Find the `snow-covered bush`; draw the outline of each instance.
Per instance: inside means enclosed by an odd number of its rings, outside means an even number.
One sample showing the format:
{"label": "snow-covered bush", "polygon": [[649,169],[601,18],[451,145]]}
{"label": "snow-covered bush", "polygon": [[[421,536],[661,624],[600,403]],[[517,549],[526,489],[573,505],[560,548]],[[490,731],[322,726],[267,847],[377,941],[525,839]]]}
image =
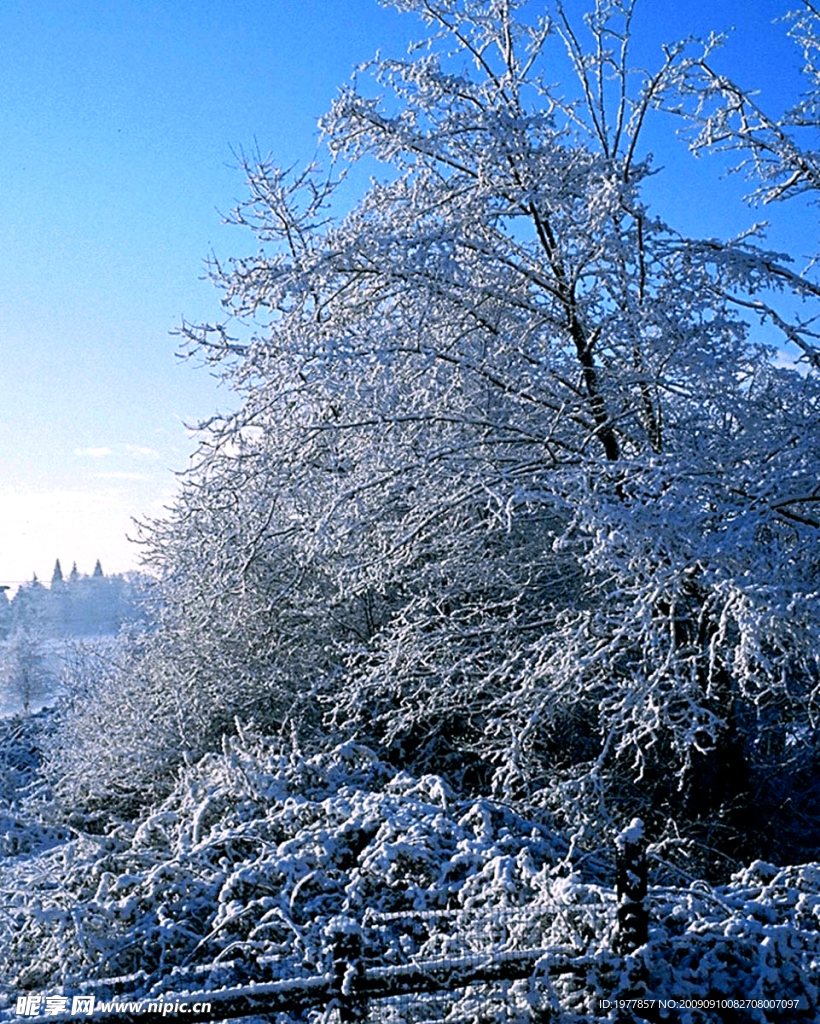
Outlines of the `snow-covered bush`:
{"label": "snow-covered bush", "polygon": [[171,660],[159,662],[148,655],[149,638],[123,634],[117,641],[75,644],[67,649],[61,679],[62,695],[53,708],[49,732],[43,739],[43,761],[41,771],[66,817],[81,809],[115,807],[122,811],[149,803],[172,788],[174,767],[184,758],[184,723],[196,717],[196,705],[189,707],[186,713],[173,687],[174,675]]}
{"label": "snow-covered bush", "polygon": [[[648,997],[700,1001],[707,999],[799,999],[802,1013],[817,1007],[816,963],[820,954],[820,868],[816,865],[779,869],[758,861],[723,885],[649,886],[650,940],[633,963],[613,954],[617,903],[610,864],[577,857],[551,828],[488,799],[459,800],[439,778],[397,774],[366,748],[351,743],[312,758],[278,751],[240,729],[221,754],[210,754],[180,774],[171,796],[140,819],[108,829],[106,836],[83,831],[77,818],[70,837],[54,835],[49,847],[7,852],[0,860],[0,984],[6,993],[90,987],[95,979],[124,976],[129,998],[148,993],[199,991],[275,978],[296,979],[328,975],[341,923],[361,934],[365,966],[387,968],[533,950],[531,980],[451,992],[446,1002],[455,1016],[503,1005],[504,1020],[526,1020],[532,1007],[561,1007],[566,1023],[606,1019],[597,1001],[625,994],[626,977],[643,961],[647,966]],[[789,1014],[751,1009],[749,1021],[790,1020]],[[715,1012],[682,1011],[681,1022],[714,1021]],[[404,996],[396,1020],[411,1020],[412,1000]]]}
{"label": "snow-covered bush", "polygon": [[[141,635],[122,635],[117,643],[103,650],[79,649],[64,673],[65,697],[59,701],[52,735],[46,744],[44,772],[67,813],[78,807],[110,807],[124,811],[156,802],[171,789],[177,767],[198,760],[205,752],[219,749],[224,734],[233,732],[236,717],[255,720],[271,734],[288,733],[296,726],[306,736],[315,718],[311,679],[323,678],[322,639],[291,635],[283,623],[284,615],[274,608],[270,592],[249,592],[228,610],[209,604],[206,594],[197,597],[193,580],[183,592],[166,580],[166,602],[152,631]],[[311,651],[320,652],[311,664]]]}
{"label": "snow-covered bush", "polygon": [[[699,881],[686,889],[653,888],[650,893],[650,913],[653,919],[647,958],[654,993],[700,1004],[707,1000],[742,999],[757,1002],[743,1011],[747,1020],[760,1022],[811,1019],[818,1011],[820,1000],[816,966],[820,955],[820,865],[814,863],[781,869],[759,860],[733,876],[728,884],[712,888]],[[681,1011],[681,1023],[714,1021],[722,1016],[720,1009],[706,1005],[700,1010]],[[799,1001],[799,1006],[784,1006],[783,1001]]]}
{"label": "snow-covered bush", "polygon": [[[543,824],[523,821],[508,809],[487,801],[459,802],[440,779],[397,775],[365,748],[351,744],[312,758],[279,754],[257,741],[236,737],[221,754],[211,754],[182,773],[171,795],[143,819],[120,825],[104,836],[81,832],[81,819],[74,820],[74,838],[35,858],[8,858],[0,863],[0,885],[5,912],[0,918],[0,976],[7,991],[62,985],[95,978],[145,972],[145,988],[170,983],[176,967],[243,960],[252,975],[258,958],[283,958],[277,969],[284,977],[327,970],[327,927],[339,914],[362,920],[366,914],[449,911],[464,915],[467,927],[529,904],[566,848]],[[429,933],[397,934],[379,953],[385,963],[403,962],[412,954],[440,948],[445,941],[432,922]]]}
{"label": "snow-covered bush", "polygon": [[44,743],[53,725],[53,712],[46,710],[33,715],[0,717],[0,860],[34,853],[51,847],[65,840],[68,831],[63,827],[33,820],[25,808],[26,797],[36,781]]}

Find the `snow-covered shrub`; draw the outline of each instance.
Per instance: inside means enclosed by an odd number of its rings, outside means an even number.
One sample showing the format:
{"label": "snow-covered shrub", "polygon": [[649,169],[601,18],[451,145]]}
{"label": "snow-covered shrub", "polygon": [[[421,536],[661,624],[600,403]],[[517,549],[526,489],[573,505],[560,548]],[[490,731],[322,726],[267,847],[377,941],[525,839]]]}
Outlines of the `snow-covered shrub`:
{"label": "snow-covered shrub", "polygon": [[65,694],[55,707],[52,730],[45,742],[42,772],[65,816],[93,807],[127,808],[150,802],[173,785],[173,769],[183,755],[185,716],[174,716],[174,692],[169,670],[159,672],[139,643],[133,640],[103,651],[75,651],[64,673]]}
{"label": "snow-covered shrub", "polygon": [[[146,988],[168,982],[175,970],[191,964],[243,961],[252,975],[259,958],[282,958],[278,970],[285,976],[327,970],[329,952],[325,932],[330,921],[342,914],[361,920],[366,914],[450,911],[463,915],[468,932],[478,915],[488,919],[531,902],[566,849],[544,825],[524,821],[503,807],[486,801],[460,803],[439,779],[396,776],[367,749],[351,744],[312,758],[278,754],[258,742],[233,739],[222,754],[211,754],[182,773],[171,795],[142,820],[120,825],[104,836],[76,832],[72,839],[38,857],[0,861],[0,886],[6,913],[0,917],[0,975],[8,991],[68,984],[81,979],[146,972]],[[384,962],[404,962],[411,954],[443,948],[435,922],[414,935],[396,935],[378,954]]]}
{"label": "snow-covered shrub", "polygon": [[[696,1003],[711,999],[745,999],[759,1002],[744,1010],[746,1020],[764,1022],[814,1019],[820,1005],[817,966],[820,956],[820,866],[816,863],[780,868],[758,860],[733,876],[728,884],[712,887],[698,881],[685,889],[652,888],[649,901],[652,924],[647,958],[654,993]],[[681,1012],[680,1022],[710,1022],[722,1016],[718,1010],[707,1008]],[[777,1000],[799,1001],[799,1007],[779,1005]]]}
{"label": "snow-covered shrub", "polygon": [[67,695],[59,702],[54,730],[46,748],[44,773],[67,814],[80,807],[108,807],[128,814],[165,796],[173,785],[175,769],[221,747],[222,735],[233,732],[235,718],[253,719],[272,734],[297,728],[302,736],[310,733],[313,679],[322,669],[309,661],[312,645],[303,637],[296,642],[272,605],[270,593],[247,594],[240,611],[234,605],[230,612],[243,624],[239,629],[224,607],[209,607],[208,594],[194,596],[195,586],[190,579],[183,593],[178,582],[165,585],[166,602],[155,627],[147,634],[121,637],[119,643],[103,652],[91,651],[76,659],[65,685]]}
{"label": "snow-covered shrub", "polygon": [[37,777],[37,771],[40,764],[42,747],[54,723],[53,711],[45,710],[32,715],[0,718],[0,859],[27,855],[47,849],[65,840],[67,833],[66,828],[32,820],[25,808],[26,797]]}
{"label": "snow-covered shrub", "polygon": [[[366,966],[387,969],[418,962],[457,963],[465,958],[533,951],[531,979],[451,992],[445,1010],[469,1015],[499,1005],[508,1020],[524,1020],[539,1007],[561,1006],[565,1022],[600,1020],[595,1000],[623,994],[628,973],[646,961],[650,997],[701,1000],[705,998],[800,998],[803,1011],[819,1004],[814,968],[820,957],[820,868],[816,865],[779,869],[758,861],[720,887],[697,881],[683,887],[654,884],[649,888],[650,940],[632,965],[613,953],[617,904],[610,863],[577,854],[549,827],[488,799],[461,800],[438,777],[397,773],[365,747],[350,743],[314,757],[281,750],[239,728],[223,750],[181,771],[170,796],[136,821],[83,832],[78,814],[68,835],[54,832],[42,843],[42,826],[29,819],[28,832],[36,841],[0,857],[0,985],[7,993],[88,985],[95,979],[128,975],[128,995],[240,985],[274,977],[296,979],[328,974],[340,921],[358,929]],[[385,1019],[411,1020],[406,997],[384,1005]],[[687,1011],[680,1020],[705,1023],[715,1015]],[[791,1019],[751,1010],[750,1021]],[[32,806],[15,807],[21,827]],[[567,970],[549,974],[558,962]]]}

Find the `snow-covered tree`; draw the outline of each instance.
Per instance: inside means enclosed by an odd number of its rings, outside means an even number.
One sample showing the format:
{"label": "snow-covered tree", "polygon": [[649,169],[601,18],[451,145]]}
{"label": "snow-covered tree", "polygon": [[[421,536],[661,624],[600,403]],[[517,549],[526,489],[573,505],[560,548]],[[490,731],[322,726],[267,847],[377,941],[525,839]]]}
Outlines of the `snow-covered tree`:
{"label": "snow-covered tree", "polygon": [[[758,95],[721,72],[719,61],[710,49],[682,69],[678,88],[683,98],[694,102],[679,106],[677,112],[688,117],[696,130],[690,139],[693,151],[729,154],[737,159],[733,170],[743,175],[753,186],[747,198],[754,207],[772,210],[781,204],[800,205],[808,212],[820,202],[820,149],[816,146],[820,117],[820,7],[812,0],[803,0],[797,10],[788,14],[789,35],[801,53],[804,91],[790,108],[777,113],[764,108]],[[733,303],[773,326],[782,336],[787,348],[815,371],[820,369],[816,306],[820,291],[816,268],[820,245],[819,238],[806,266],[794,266],[794,262],[768,261],[760,280],[778,292],[788,290],[804,300],[797,313],[773,301],[772,296],[758,290],[751,294],[739,294],[727,286],[726,297]]]}
{"label": "snow-covered tree", "polygon": [[11,618],[10,603],[6,591],[10,588],[6,586],[0,586],[0,640],[5,639],[11,627]]}
{"label": "snow-covered tree", "polygon": [[0,646],[0,683],[6,697],[21,707],[24,714],[28,715],[32,709],[32,705],[49,691],[52,680],[52,674],[48,668],[45,650],[40,636],[30,628],[21,627],[14,630]]}
{"label": "snow-covered tree", "polygon": [[[184,745],[245,713],[314,724],[323,705],[326,727],[380,743],[394,761],[513,798],[546,801],[579,833],[596,833],[637,805],[659,830],[671,819],[726,825],[725,846],[786,803],[796,806],[814,765],[818,664],[817,377],[780,368],[743,317],[762,289],[808,290],[755,233],[727,243],[681,237],[642,197],[652,166],[642,133],[649,119],[685,102],[704,56],[681,45],[665,49],[656,68],[644,72],[630,65],[632,0],[599,0],[577,24],[557,0],[532,24],[521,23],[526,6],[506,0],[397,0],[432,27],[427,48],[404,60],[377,60],[342,91],[322,124],[332,171],[283,172],[266,160],[246,161],[250,197],[231,218],[256,234],[256,254],[211,268],[233,323],[182,327],[190,352],[221,368],[241,399],[237,413],[209,422],[175,510],[147,534],[148,554],[165,578],[166,619],[150,655],[154,684],[138,692],[177,717]],[[338,213],[348,166],[382,167],[350,212]]]}

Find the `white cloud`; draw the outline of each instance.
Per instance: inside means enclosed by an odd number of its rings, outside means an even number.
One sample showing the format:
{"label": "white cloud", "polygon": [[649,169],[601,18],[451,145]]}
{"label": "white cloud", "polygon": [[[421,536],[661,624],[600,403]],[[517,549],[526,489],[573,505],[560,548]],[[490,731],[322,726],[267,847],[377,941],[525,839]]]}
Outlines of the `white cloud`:
{"label": "white cloud", "polygon": [[124,444],[123,449],[127,454],[146,458],[159,459],[159,454],[155,449],[145,446],[130,444]]}
{"label": "white cloud", "polygon": [[113,447],[101,445],[75,449],[75,455],[97,459],[115,456],[136,458],[142,460],[160,460],[160,454],[156,449],[143,445],[127,443],[117,443]]}
{"label": "white cloud", "polygon": [[121,471],[113,471],[109,472],[97,472],[92,474],[94,479],[105,480],[117,480],[128,481],[149,482],[154,478],[149,474],[145,473]]}
{"label": "white cloud", "polygon": [[109,456],[113,454],[113,450],[108,447],[101,446],[99,447],[91,447],[75,450],[75,455],[88,456],[92,458],[101,458]]}

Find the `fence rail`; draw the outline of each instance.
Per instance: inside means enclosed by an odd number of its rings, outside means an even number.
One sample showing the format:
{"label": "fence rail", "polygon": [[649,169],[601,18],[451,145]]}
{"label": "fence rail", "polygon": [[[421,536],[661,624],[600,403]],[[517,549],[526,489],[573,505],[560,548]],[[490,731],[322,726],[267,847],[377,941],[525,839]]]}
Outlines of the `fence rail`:
{"label": "fence rail", "polygon": [[[319,1007],[338,1010],[341,1024],[366,1020],[369,1002],[416,994],[433,994],[465,988],[469,986],[528,979],[538,967],[551,976],[569,973],[584,975],[593,964],[592,960],[552,949],[532,949],[519,951],[432,960],[425,960],[403,965],[367,968],[355,963],[344,964],[355,972],[352,976],[347,973],[340,979],[338,972],[310,977],[280,980],[212,991],[165,993],[161,998],[163,1003],[208,1003],[209,1009],[203,1012],[186,1011],[183,1019],[190,1024],[255,1016],[270,1016],[284,1012],[296,1012]],[[111,1011],[93,1014],[93,1024],[121,1024],[130,1020],[146,1022],[151,1014]],[[53,1024],[77,1024],[77,1014],[49,1014],[47,1020]],[[156,996],[121,1001],[149,1003],[160,999]]]}

